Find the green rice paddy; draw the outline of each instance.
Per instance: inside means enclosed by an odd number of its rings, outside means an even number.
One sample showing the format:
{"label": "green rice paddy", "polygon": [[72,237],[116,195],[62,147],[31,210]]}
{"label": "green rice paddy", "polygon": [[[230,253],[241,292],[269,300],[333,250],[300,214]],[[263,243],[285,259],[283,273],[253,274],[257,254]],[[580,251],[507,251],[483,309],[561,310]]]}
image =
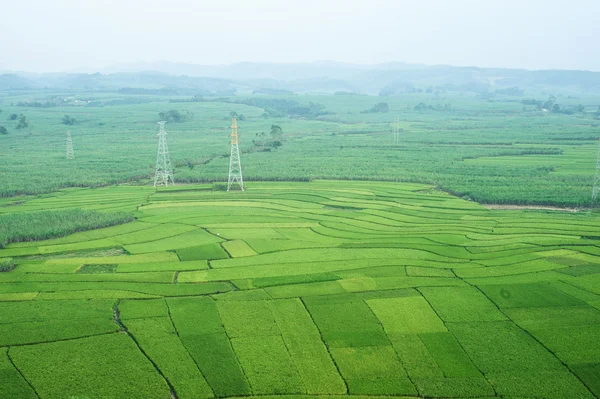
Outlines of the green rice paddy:
{"label": "green rice paddy", "polygon": [[74,188],[23,200],[20,204],[0,207],[0,216],[72,210],[133,213],[136,221],[45,240],[9,243],[0,252],[0,260],[17,266],[0,274],[0,398],[136,398],[185,399],[250,396],[327,397],[536,398],[598,398],[600,389],[600,215],[590,212],[568,213],[547,211],[493,210],[439,191],[428,185],[383,182],[315,181],[308,183],[249,183],[246,192],[213,191],[210,185],[181,185],[166,189],[126,186],[91,189]]}

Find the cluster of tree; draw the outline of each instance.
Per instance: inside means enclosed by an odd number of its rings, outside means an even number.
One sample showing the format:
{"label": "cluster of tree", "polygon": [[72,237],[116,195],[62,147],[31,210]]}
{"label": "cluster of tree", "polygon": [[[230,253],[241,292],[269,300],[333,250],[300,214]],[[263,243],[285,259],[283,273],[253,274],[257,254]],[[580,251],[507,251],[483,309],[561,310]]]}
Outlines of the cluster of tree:
{"label": "cluster of tree", "polygon": [[[402,81],[398,81],[389,84],[382,88],[379,93],[379,96],[389,96],[405,94],[421,93],[434,94],[436,96],[446,92],[470,92],[478,94],[489,92],[490,88],[489,84],[482,82],[470,82],[462,84],[448,84],[437,86],[430,85],[425,89],[416,87],[412,82]],[[519,92],[519,88],[511,88],[507,89],[499,89],[499,94],[519,95],[521,94],[513,94]]]}
{"label": "cluster of tree", "polygon": [[496,89],[495,93],[510,96],[521,96],[524,94],[524,90],[523,90],[518,87],[509,87],[511,88],[500,89]]}
{"label": "cluster of tree", "polygon": [[282,128],[278,125],[272,125],[269,133],[270,137],[269,137],[263,132],[256,134],[256,138],[252,141],[254,146],[261,147],[263,151],[270,151],[275,148],[282,146],[281,135],[282,137],[283,132]]}
{"label": "cluster of tree", "polygon": [[353,96],[362,95],[360,94],[355,92],[347,91],[337,91],[333,93],[335,94],[333,95],[340,96]]}
{"label": "cluster of tree", "polygon": [[424,91],[416,88],[413,83],[409,82],[394,82],[387,85],[380,90],[379,96],[388,96],[400,94],[409,94],[416,93]]}
{"label": "cluster of tree", "polygon": [[46,100],[44,101],[35,101],[27,100],[29,101],[25,101],[17,102],[16,105],[20,107],[25,107],[44,108],[48,108],[60,106],[63,104],[60,104],[55,101]]}
{"label": "cluster of tree", "polygon": [[139,88],[125,87],[118,90],[118,92],[122,94],[151,95],[175,95],[179,94],[177,90],[172,88],[151,89]]}
{"label": "cluster of tree", "polygon": [[62,119],[62,123],[65,125],[75,125],[77,122],[75,118],[68,115],[64,115],[64,116]]}
{"label": "cluster of tree", "polygon": [[388,103],[385,102],[376,103],[373,107],[368,110],[361,112],[364,113],[384,113],[389,112],[389,107]]}
{"label": "cluster of tree", "polygon": [[202,95],[198,94],[196,94],[190,98],[186,99],[170,99],[169,102],[172,103],[194,103],[201,102],[205,101]]}
{"label": "cluster of tree", "polygon": [[[19,130],[24,129],[30,127],[30,123],[26,116],[22,114],[18,115],[14,113],[13,113],[9,115],[8,120],[11,121],[17,121],[17,125],[14,127]],[[0,134],[4,135],[8,134],[8,130],[3,126],[0,126]]]}
{"label": "cluster of tree", "polygon": [[[443,94],[447,92],[470,92],[481,95],[490,94],[489,90],[490,88],[489,84],[481,82],[468,82],[470,83],[458,84],[460,85],[448,83],[443,85],[435,86],[429,86],[425,91],[425,93],[437,95]],[[419,89],[417,89],[418,94],[419,93],[423,92]]]}
{"label": "cluster of tree", "polygon": [[528,99],[522,100],[522,104],[527,105],[535,105],[537,110],[570,115],[585,112],[585,107],[581,104],[574,106],[568,107],[562,106],[556,103],[556,98],[554,95],[550,95],[546,101],[537,100],[533,99]]}
{"label": "cluster of tree", "polygon": [[18,122],[16,126],[16,129],[20,130],[23,129],[30,127],[30,123],[26,116],[22,114],[20,114],[18,118]]}
{"label": "cluster of tree", "polygon": [[235,101],[238,103],[265,109],[264,117],[280,117],[287,116],[296,117],[315,118],[322,115],[326,115],[327,112],[322,104],[311,102],[307,105],[300,104],[297,101],[284,99],[262,98],[258,97]]}
{"label": "cluster of tree", "polygon": [[247,118],[242,114],[238,114],[237,112],[233,111],[231,111],[229,115],[230,115],[230,118],[235,118],[240,121],[243,121]]}
{"label": "cluster of tree", "polygon": [[181,112],[177,110],[170,110],[166,112],[160,112],[158,117],[162,120],[171,123],[179,123],[188,121],[192,120],[194,115],[190,111]]}
{"label": "cluster of tree", "polygon": [[292,95],[295,93],[292,91],[283,89],[267,88],[260,88],[253,90],[253,94],[257,94],[276,95]]}
{"label": "cluster of tree", "polygon": [[100,100],[96,100],[88,102],[86,106],[94,107],[115,106],[125,105],[142,104],[149,103],[155,100],[151,98],[137,97],[130,97],[128,98],[118,98],[104,101]]}
{"label": "cluster of tree", "polygon": [[412,108],[416,111],[422,112],[427,111],[443,111],[448,112],[452,110],[452,108],[451,104],[447,103],[442,106],[441,104],[438,104],[434,106],[425,104],[426,103],[421,102],[416,105]]}

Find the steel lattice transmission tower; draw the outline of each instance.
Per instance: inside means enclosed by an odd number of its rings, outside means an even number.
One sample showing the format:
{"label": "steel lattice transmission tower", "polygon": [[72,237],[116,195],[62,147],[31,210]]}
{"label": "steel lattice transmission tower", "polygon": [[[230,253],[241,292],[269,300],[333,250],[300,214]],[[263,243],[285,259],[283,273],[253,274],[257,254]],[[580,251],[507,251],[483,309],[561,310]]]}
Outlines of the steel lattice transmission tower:
{"label": "steel lattice transmission tower", "polygon": [[67,160],[71,160],[74,159],[74,152],[71,134],[70,131],[67,131],[66,146],[66,158]]}
{"label": "steel lattice transmission tower", "polygon": [[598,198],[599,193],[600,195],[600,140],[599,143],[597,159],[597,160],[595,172],[594,183],[592,195],[592,201],[596,201]]}
{"label": "steel lattice transmission tower", "polygon": [[399,143],[399,122],[398,118],[395,118],[393,129],[393,137],[394,145],[398,145]]}
{"label": "steel lattice transmission tower", "polygon": [[158,122],[160,129],[158,135],[159,140],[158,145],[157,159],[156,163],[155,172],[154,187],[160,185],[169,186],[169,180],[173,186],[174,182],[173,172],[168,149],[166,137],[167,134],[164,127],[166,121]]}
{"label": "steel lattice transmission tower", "polygon": [[241,166],[239,150],[238,129],[236,118],[232,118],[232,124],[230,161],[228,183],[227,187],[227,191],[230,191],[231,187],[234,182],[238,183],[242,192],[244,189]]}

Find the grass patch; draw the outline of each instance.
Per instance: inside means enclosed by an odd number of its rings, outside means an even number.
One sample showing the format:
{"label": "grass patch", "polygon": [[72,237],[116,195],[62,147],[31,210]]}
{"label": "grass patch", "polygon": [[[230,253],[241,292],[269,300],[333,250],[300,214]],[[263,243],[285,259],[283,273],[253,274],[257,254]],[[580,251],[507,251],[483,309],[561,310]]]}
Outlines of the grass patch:
{"label": "grass patch", "polygon": [[[153,360],[173,386],[179,398],[213,398],[213,393],[200,371],[177,335],[169,317],[164,317],[140,318],[122,318],[123,323],[149,357]],[[133,314],[139,316],[138,312]]]}
{"label": "grass patch", "polygon": [[496,322],[474,323],[450,323],[449,328],[472,360],[476,367],[486,375],[491,374],[500,374],[511,375],[516,377],[525,374],[531,374],[551,372],[561,372],[566,370],[559,360],[555,357],[526,333],[510,322],[504,321]]}
{"label": "grass patch", "polygon": [[366,301],[369,306],[383,325],[386,332],[391,333],[402,333],[400,334],[415,333],[444,332],[447,330],[443,323],[435,313],[423,297],[414,297],[371,299]]}
{"label": "grass patch", "polygon": [[231,338],[231,343],[236,353],[255,395],[272,394],[296,394],[306,392],[295,365],[288,352],[281,336],[274,335],[272,336],[256,336],[236,338]]}
{"label": "grass patch", "polygon": [[230,338],[250,337],[265,336],[277,336],[280,334],[267,301],[217,301],[217,307],[221,319]]}
{"label": "grass patch", "polygon": [[118,264],[85,264],[77,270],[77,273],[86,274],[96,274],[111,273],[115,273],[117,269]]}
{"label": "grass patch", "polygon": [[596,396],[600,396],[600,378],[597,377],[600,375],[600,363],[589,363],[587,364],[578,364],[569,366],[575,373],[586,385]]}
{"label": "grass patch", "polygon": [[389,346],[348,347],[342,348],[332,348],[331,352],[342,374],[347,382],[350,394],[415,395],[416,390],[404,372],[393,348]]}
{"label": "grass patch", "polygon": [[506,320],[506,317],[497,309],[495,304],[488,299],[474,287],[423,287],[419,289],[435,310],[445,322],[466,322]]}
{"label": "grass patch", "polygon": [[223,243],[222,244],[226,251],[234,258],[239,257],[252,256],[257,254],[245,241],[239,240],[228,241]]}
{"label": "grass patch", "polygon": [[534,284],[489,285],[482,285],[480,288],[485,294],[501,308],[528,307],[570,306],[579,306],[583,304],[580,300],[573,297],[547,284],[539,283]]}
{"label": "grass patch", "polygon": [[0,348],[0,376],[2,376],[2,383],[0,383],[0,397],[5,398],[34,399],[39,398],[34,391],[11,362],[8,356],[8,352],[9,348]]}
{"label": "grass patch", "polygon": [[214,243],[212,244],[208,244],[178,249],[177,248],[176,252],[178,256],[181,261],[205,260],[220,259],[224,259],[228,258],[228,255],[218,243]]}
{"label": "grass patch", "polygon": [[[10,354],[18,368],[35,387],[40,396],[46,398],[89,397],[105,398],[114,397],[115,391],[124,397],[134,399],[167,399],[171,398],[169,388],[153,366],[141,352],[131,338],[124,334],[111,334],[62,342],[16,347],[10,348]],[[55,367],[58,363],[62,367]]]}
{"label": "grass patch", "polygon": [[329,300],[325,297],[305,298],[307,307],[321,333],[323,339],[329,347],[354,347],[388,345],[389,342],[385,333],[378,320],[364,301],[350,297],[337,300]]}
{"label": "grass patch", "polygon": [[346,394],[346,387],[321,339],[320,334],[300,300],[296,299],[278,300],[268,302],[289,353],[292,358],[308,394]]}
{"label": "grass patch", "polygon": [[208,298],[174,298],[168,300],[171,317],[182,341],[212,389],[216,396],[235,396],[252,394],[247,380],[229,341],[219,315],[215,301]]}

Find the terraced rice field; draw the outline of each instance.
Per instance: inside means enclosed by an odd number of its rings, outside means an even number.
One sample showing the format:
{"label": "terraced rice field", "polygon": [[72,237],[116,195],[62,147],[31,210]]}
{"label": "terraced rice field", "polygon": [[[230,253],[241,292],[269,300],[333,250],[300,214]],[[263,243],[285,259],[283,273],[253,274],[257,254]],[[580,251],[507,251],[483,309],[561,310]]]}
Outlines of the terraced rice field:
{"label": "terraced rice field", "polygon": [[76,208],[93,210],[135,212],[135,222],[44,241],[11,244],[0,250],[0,258],[12,257],[18,266],[0,275],[0,398],[178,398],[182,399],[282,395],[332,396],[336,395],[459,398],[595,398],[600,394],[600,216],[590,213],[491,210],[417,184],[317,181],[310,183],[251,183],[244,193],[213,191],[211,185],[178,186],[157,191],[147,187],[117,187],[97,189],[71,189],[37,198],[27,198],[19,205],[0,207],[0,213]]}

